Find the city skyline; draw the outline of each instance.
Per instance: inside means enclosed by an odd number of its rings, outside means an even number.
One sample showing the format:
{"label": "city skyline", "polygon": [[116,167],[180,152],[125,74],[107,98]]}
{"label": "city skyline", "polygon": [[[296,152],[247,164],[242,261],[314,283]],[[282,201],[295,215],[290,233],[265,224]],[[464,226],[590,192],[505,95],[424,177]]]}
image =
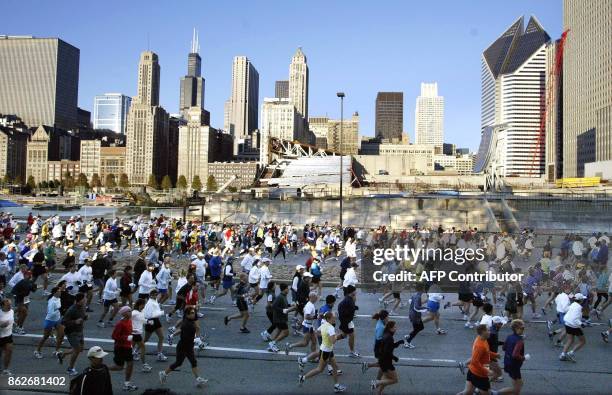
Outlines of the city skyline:
{"label": "city skyline", "polygon": [[[300,45],[308,55],[310,72],[309,113],[339,118],[339,106],[334,92],[344,90],[347,95],[345,105],[347,111],[359,111],[361,118],[360,131],[367,136],[374,135],[375,101],[377,91],[402,91],[408,104],[418,96],[421,81],[437,81],[446,99],[445,134],[449,143],[464,143],[474,150],[479,143],[480,79],[480,54],[501,30],[520,15],[535,15],[554,39],[560,35],[562,23],[562,4],[559,0],[542,2],[524,1],[502,4],[441,2],[437,5],[390,3],[384,9],[370,10],[365,2],[346,7],[346,3],[326,4],[326,14],[321,15],[317,1],[303,13],[314,21],[279,38],[277,28],[265,26],[267,18],[279,20],[295,11],[295,6],[279,3],[264,5],[245,4],[236,14],[218,4],[209,5],[187,16],[178,9],[146,7],[139,3],[124,5],[113,16],[115,33],[105,23],[82,18],[73,18],[74,12],[90,15],[98,13],[101,5],[61,2],[52,9],[44,3],[34,11],[26,4],[11,1],[7,4],[16,18],[5,23],[2,34],[29,34],[39,37],[60,37],[81,50],[79,107],[91,110],[94,96],[109,91],[135,96],[132,71],[140,53],[148,48],[157,53],[163,66],[160,103],[170,113],[178,112],[179,80],[184,74],[184,62],[194,27],[199,30],[203,73],[207,79],[207,108],[211,113],[211,126],[223,127],[223,104],[231,93],[231,63],[234,56],[244,55],[253,61],[261,75],[259,101],[274,96],[274,81],[287,78],[287,62]],[[425,27],[417,15],[437,12],[439,28],[425,40],[418,38]],[[343,15],[343,20],[357,20],[365,15],[371,20],[371,29],[363,29],[357,24],[340,27],[330,22],[338,15]],[[414,113],[405,110],[404,121],[410,140],[414,142]],[[155,28],[133,27],[134,18],[154,23]],[[220,32],[219,27],[235,16],[236,28]],[[25,14],[33,23],[26,26],[15,21]],[[364,53],[347,68],[350,55]],[[49,15],[56,15],[56,24],[43,23]],[[104,27],[105,35],[94,33]],[[72,10],[64,16],[62,8]],[[449,37],[456,41],[452,46]]]}

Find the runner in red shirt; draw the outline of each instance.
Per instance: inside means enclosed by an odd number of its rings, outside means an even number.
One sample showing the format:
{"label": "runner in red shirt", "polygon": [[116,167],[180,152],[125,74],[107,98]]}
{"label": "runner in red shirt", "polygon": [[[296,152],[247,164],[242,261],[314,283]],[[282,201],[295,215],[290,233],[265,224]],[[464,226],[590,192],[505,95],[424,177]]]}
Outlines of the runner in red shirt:
{"label": "runner in red shirt", "polygon": [[124,369],[124,364],[126,364],[125,371],[125,380],[123,388],[124,391],[134,391],[138,389],[138,387],[130,382],[133,370],[132,336],[132,323],[131,319],[132,311],[129,306],[123,306],[118,313],[121,317],[121,320],[117,322],[112,333],[112,337],[115,341],[114,350],[114,365],[108,368],[112,371],[120,371]]}

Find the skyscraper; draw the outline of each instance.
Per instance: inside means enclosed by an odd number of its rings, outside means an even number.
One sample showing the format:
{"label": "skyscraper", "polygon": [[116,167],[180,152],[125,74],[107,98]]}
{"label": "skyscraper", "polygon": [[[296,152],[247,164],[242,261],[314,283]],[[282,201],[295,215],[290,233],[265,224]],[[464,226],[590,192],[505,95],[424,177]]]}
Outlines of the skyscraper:
{"label": "skyscraper", "polygon": [[278,98],[289,98],[289,81],[287,80],[277,80],[279,81],[275,81],[275,97]]}
{"label": "skyscraper", "polygon": [[302,51],[301,47],[298,48],[292,59],[289,69],[289,97],[295,106],[299,115],[306,121],[308,118],[308,96],[309,74],[306,57]]}
{"label": "skyscraper", "polygon": [[118,93],[107,93],[103,95],[98,95],[94,97],[93,122],[94,129],[108,129],[120,134],[125,134],[126,128],[127,118],[132,101],[131,97]]}
{"label": "skyscraper", "polygon": [[499,174],[507,176],[540,177],[544,170],[544,152],[537,144],[542,114],[541,101],[545,86],[546,61],[547,53],[546,46],[550,38],[535,17],[531,17],[525,29],[522,15],[498,38],[483,52],[481,62],[481,128],[483,133],[487,128],[494,127],[498,130],[497,157],[502,168]]}
{"label": "skyscraper", "polygon": [[19,116],[29,127],[44,125],[66,129],[77,127],[77,109],[80,50],[58,38],[34,38],[30,36],[10,36],[0,35],[0,113]]}
{"label": "skyscraper", "polygon": [[188,66],[187,75],[181,78],[180,87],[180,104],[179,109],[185,118],[187,116],[186,112],[189,108],[194,107],[204,108],[205,80],[201,75],[201,58],[199,54],[199,39],[195,28],[191,45],[191,51],[188,56]]}
{"label": "skyscraper", "polygon": [[444,139],[444,97],[438,96],[437,83],[421,83],[421,94],[416,100],[415,123],[415,138],[416,144],[432,144],[438,146],[442,146]]}
{"label": "skyscraper", "polygon": [[260,153],[260,159],[263,163],[267,163],[268,154],[269,138],[275,138],[290,141],[302,140],[303,128],[303,119],[298,113],[296,107],[290,99],[272,98],[265,98],[262,108],[262,120],[261,137],[262,141]]}
{"label": "skyscraper", "polygon": [[158,183],[164,175],[168,175],[168,138],[169,118],[167,112],[159,104],[159,87],[160,69],[157,54],[150,51],[145,51],[140,55],[138,89],[138,95],[130,107],[126,131],[126,173],[131,183],[135,185],[146,185],[151,175],[156,177]]}
{"label": "skyscraper", "polygon": [[389,140],[402,138],[403,126],[403,92],[378,92],[376,100],[376,112],[375,129],[376,137]]}
{"label": "skyscraper", "polygon": [[[593,161],[612,161],[612,76],[610,60],[612,56],[612,25],[609,20],[612,13],[612,3],[608,0],[594,0],[590,1],[564,0],[564,11],[563,20],[564,30],[569,29],[564,49],[563,70],[563,177],[584,176],[584,164]],[[588,147],[579,147],[580,142],[585,142]]]}
{"label": "skyscraper", "polygon": [[232,74],[232,91],[230,99],[229,112],[228,116],[229,120],[228,130],[234,138],[234,154],[238,154],[238,145],[253,131],[258,128],[258,109],[259,87],[259,75],[257,71],[250,61],[246,56],[236,56],[233,61]]}

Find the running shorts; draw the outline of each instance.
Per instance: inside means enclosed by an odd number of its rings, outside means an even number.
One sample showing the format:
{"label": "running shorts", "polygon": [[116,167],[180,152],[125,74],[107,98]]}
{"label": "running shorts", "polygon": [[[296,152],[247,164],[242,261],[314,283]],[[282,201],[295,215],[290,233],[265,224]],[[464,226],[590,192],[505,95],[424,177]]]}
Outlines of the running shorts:
{"label": "running shorts", "polygon": [[237,298],[236,300],[237,304],[236,305],[238,309],[240,312],[247,311],[248,311],[248,306],[246,302],[243,298]]}
{"label": "running shorts", "polygon": [[352,324],[352,321],[348,322],[345,322],[341,321],[340,324],[339,328],[342,332],[346,334],[350,334],[354,332],[354,325],[350,325]]}
{"label": "running shorts", "polygon": [[438,312],[440,307],[440,303],[435,301],[428,300],[427,303],[427,308],[430,312],[434,313]]}
{"label": "running shorts", "polygon": [[516,367],[511,365],[509,366],[504,366],[504,371],[514,380],[518,380],[522,378],[521,374],[520,367]]}
{"label": "running shorts", "polygon": [[126,362],[128,363],[132,361],[133,361],[133,352],[131,348],[115,347],[114,350],[114,355],[113,359],[114,363],[118,366],[123,366]]}
{"label": "running shorts", "polygon": [[459,296],[459,300],[463,302],[471,302],[473,299],[473,294],[471,293],[460,293]]}
{"label": "running shorts", "polygon": [[485,391],[489,391],[490,389],[490,382],[488,377],[483,377],[475,375],[469,370],[468,369],[467,377],[467,381],[471,382],[474,386],[480,390]]}
{"label": "running shorts", "polygon": [[44,323],[44,327],[43,325],[44,330],[51,330],[49,329],[55,328],[62,322],[60,321],[56,321],[46,320],[45,318]]}
{"label": "running shorts", "polygon": [[65,334],[65,335],[70,345],[73,349],[78,348],[83,348],[84,342],[83,332],[73,332]]}
{"label": "running shorts", "polygon": [[168,290],[167,289],[163,289],[159,288],[157,289],[159,294],[162,295],[164,295],[168,293]]}
{"label": "running shorts", "polygon": [[104,307],[109,307],[114,304],[118,303],[118,302],[116,298],[111,300],[104,300]]}
{"label": "running shorts", "polygon": [[12,335],[8,335],[10,336],[0,338],[0,347],[1,347],[7,344],[13,343]]}
{"label": "running shorts", "polygon": [[565,329],[567,334],[569,335],[578,336],[583,336],[583,332],[581,328],[575,328],[565,325]]}
{"label": "running shorts", "polygon": [[324,351],[320,351],[320,359],[324,360],[322,361],[327,361],[332,358],[334,357],[334,355],[333,351],[328,352]]}
{"label": "running shorts", "polygon": [[[147,322],[145,325],[145,331],[148,332],[153,332],[162,327],[162,325],[159,319],[158,318],[154,318],[150,320],[147,320]],[[151,322],[150,324],[148,323]]]}
{"label": "running shorts", "polygon": [[133,334],[132,337],[132,342],[134,343],[138,343],[142,341],[143,339],[141,334]]}
{"label": "running shorts", "polygon": [[382,372],[385,373],[383,372],[395,371],[395,367],[393,365],[392,361],[387,361],[379,360],[379,366]]}

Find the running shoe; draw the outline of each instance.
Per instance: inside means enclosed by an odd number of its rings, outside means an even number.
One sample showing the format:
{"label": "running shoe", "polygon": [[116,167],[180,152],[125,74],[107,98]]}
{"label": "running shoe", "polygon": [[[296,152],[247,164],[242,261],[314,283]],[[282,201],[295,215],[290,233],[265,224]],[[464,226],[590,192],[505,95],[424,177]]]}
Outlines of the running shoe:
{"label": "running shoe", "polygon": [[300,387],[304,383],[305,379],[304,375],[299,375],[298,380],[298,384]]}
{"label": "running shoe", "polygon": [[[343,371],[339,369],[336,371],[336,375],[339,376],[343,374]],[[333,371],[332,369],[328,369],[328,375],[331,376],[333,375]]]}
{"label": "running shoe", "polygon": [[347,387],[341,384],[335,384],[334,389],[334,393],[340,393],[345,392]]}
{"label": "running shoe", "polygon": [[137,361],[140,360],[140,353],[138,349],[136,348],[135,348],[132,350],[133,360]]}
{"label": "running shoe", "polygon": [[125,382],[123,386],[123,391],[128,391],[128,392],[132,391],[136,391],[138,388],[138,387],[130,382]]}
{"label": "running shoe", "polygon": [[381,308],[382,308],[383,304],[383,298],[381,297],[377,299],[379,300],[378,301]]}
{"label": "running shoe", "polygon": [[575,354],[571,351],[566,354],[569,360],[573,362],[576,362],[575,358]]}
{"label": "running shoe", "polygon": [[458,362],[458,367],[460,371],[462,376],[466,375],[465,374],[465,372],[466,366],[464,362]]}
{"label": "running shoe", "polygon": [[66,373],[70,376],[75,376],[79,374],[77,370],[73,368],[68,368],[66,371]]}
{"label": "running shoe", "polygon": [[377,380],[371,380],[370,383],[370,387],[371,391],[377,390],[376,389],[378,385]]}
{"label": "running shoe", "polygon": [[7,376],[12,376],[13,374],[10,370],[6,369],[2,370],[2,375]]}
{"label": "running shoe", "polygon": [[33,356],[34,354],[34,358],[38,359],[42,359],[43,357],[42,353],[41,353],[38,351],[34,351]]}
{"label": "running shoe", "polygon": [[[443,335],[447,334],[447,331],[444,329],[439,328],[439,329],[436,330],[436,333],[439,335]],[[473,329],[473,326],[472,327]]]}
{"label": "running shoe", "polygon": [[347,355],[351,358],[361,358],[361,356],[358,352],[352,351]]}
{"label": "running shoe", "polygon": [[451,307],[451,303],[449,300],[443,307],[443,309],[447,309],[447,308]]}
{"label": "running shoe", "polygon": [[466,322],[464,326],[466,328],[472,329],[474,328],[474,324],[470,323],[471,322]]}
{"label": "running shoe", "polygon": [[203,318],[204,316],[204,314],[199,312],[197,314],[197,318]]}
{"label": "running shoe", "polygon": [[170,326],[172,327],[168,327],[167,331],[169,332],[167,333],[174,334],[176,330],[177,329],[173,326]]}
{"label": "running shoe", "polygon": [[147,373],[151,372],[152,368],[149,364],[145,363],[144,363],[141,370],[143,373]]}
{"label": "running shoe", "polygon": [[593,312],[596,316],[599,321],[601,318],[600,316],[601,312],[599,310],[595,309],[594,308]]}
{"label": "running shoe", "polygon": [[304,364],[305,365],[303,361],[302,362],[302,357],[298,357],[298,359],[297,360],[300,371],[301,372],[303,372],[304,368]]}
{"label": "running shoe", "polygon": [[166,336],[166,340],[168,345],[172,346],[173,344],[173,338],[172,334],[168,333]]}
{"label": "running shoe", "polygon": [[468,317],[465,313],[463,316],[463,320],[467,321],[468,319]]}
{"label": "running shoe", "polygon": [[416,346],[409,342],[405,342],[404,344],[404,348],[409,349],[414,349]]}
{"label": "running shoe", "polygon": [[196,380],[196,386],[200,387],[208,383],[208,379],[206,379],[202,377],[197,377]]}
{"label": "running shoe", "polygon": [[362,362],[361,366],[362,374],[365,374],[367,371],[369,367],[367,362]]}
{"label": "running shoe", "polygon": [[160,384],[162,384],[162,385],[166,382],[167,376],[167,374],[163,371],[159,371],[158,375],[159,377]]}
{"label": "running shoe", "polygon": [[260,335],[263,341],[270,341],[271,339],[269,333],[265,330],[261,332]]}
{"label": "running shoe", "polygon": [[64,355],[62,351],[56,351],[54,354],[57,359],[59,364],[63,364],[63,359]]}
{"label": "running shoe", "polygon": [[559,360],[562,361],[570,361],[570,360],[567,355],[567,354],[562,353],[559,357]]}
{"label": "running shoe", "polygon": [[285,345],[284,350],[286,355],[289,355],[290,349],[290,343],[286,342],[288,343],[285,343]]}
{"label": "running shoe", "polygon": [[162,361],[167,361],[168,358],[162,353],[160,353],[162,352],[158,353],[157,357],[157,361],[164,362]]}
{"label": "running shoe", "polygon": [[105,326],[104,322],[100,321],[97,323],[97,326],[101,328],[105,328]]}
{"label": "running shoe", "polygon": [[602,333],[601,331],[602,340],[606,343],[610,342],[609,341],[609,335],[607,331],[603,331]]}
{"label": "running shoe", "polygon": [[250,333],[250,329],[249,331],[248,328],[244,327],[245,328],[240,328],[240,332],[243,333],[248,334],[246,333]]}

